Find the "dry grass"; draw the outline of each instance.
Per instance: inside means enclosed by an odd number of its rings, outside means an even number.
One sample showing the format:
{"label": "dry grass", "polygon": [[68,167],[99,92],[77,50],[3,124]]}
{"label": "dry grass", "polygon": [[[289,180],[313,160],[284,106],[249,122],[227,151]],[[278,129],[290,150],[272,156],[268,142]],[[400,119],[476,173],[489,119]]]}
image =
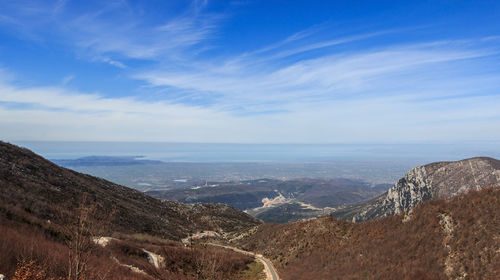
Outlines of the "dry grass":
{"label": "dry grass", "polygon": [[[105,248],[95,246],[90,252],[84,277],[89,280],[98,279],[233,279],[252,262],[252,258],[241,254],[216,248],[205,248],[201,247],[185,248],[181,243],[153,238],[157,244],[144,243],[148,241],[141,238],[139,243],[135,240],[119,241],[113,241]],[[31,279],[42,280],[68,279],[69,257],[70,250],[65,243],[54,238],[43,229],[13,221],[0,217],[0,271],[9,278],[31,280]],[[149,263],[143,248],[162,255],[165,259],[165,266],[161,268],[156,268]],[[126,265],[133,266],[145,272],[147,274],[133,273]]]}
{"label": "dry grass", "polygon": [[[429,201],[416,207],[410,220],[402,223],[405,213],[368,222],[355,224],[334,219],[330,217],[304,222],[298,222],[286,225],[266,224],[260,227],[256,234],[243,241],[242,246],[247,250],[260,252],[271,258],[276,265],[283,279],[445,279],[463,276],[472,279],[496,279],[500,272],[500,188],[489,188],[479,191],[474,191],[450,199]],[[447,233],[440,222],[444,213],[453,221],[453,235]]]}

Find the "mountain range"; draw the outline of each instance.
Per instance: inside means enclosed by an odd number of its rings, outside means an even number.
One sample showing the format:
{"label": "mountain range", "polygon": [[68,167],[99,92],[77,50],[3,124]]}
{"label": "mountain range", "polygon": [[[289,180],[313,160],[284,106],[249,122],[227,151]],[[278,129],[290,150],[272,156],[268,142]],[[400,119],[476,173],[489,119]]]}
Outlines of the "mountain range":
{"label": "mountain range", "polygon": [[[262,269],[252,256],[223,249],[231,247],[263,255],[275,265],[281,279],[496,279],[500,272],[500,167],[499,160],[482,157],[453,162],[437,162],[412,169],[391,188],[373,199],[353,205],[342,206],[323,217],[286,223],[265,223],[236,208],[224,204],[200,203],[194,198],[191,204],[154,198],[135,190],[98,178],[60,167],[24,148],[0,142],[0,274],[23,279],[39,274],[39,279],[104,279],[262,279]],[[279,212],[284,207],[304,206],[307,202],[322,206],[343,201],[347,190],[360,182],[336,180],[325,181],[297,180],[290,184],[264,179],[250,182],[228,183],[226,191],[223,186],[203,187],[202,195],[211,190],[220,197],[261,183],[264,197],[244,197],[242,192],[236,192],[241,199],[234,202],[251,207],[284,199],[289,201],[271,209]],[[365,194],[370,186],[362,186],[360,190]],[[321,190],[334,190],[321,197]],[[214,243],[225,244],[221,247],[207,246]],[[304,190],[316,190],[309,197]]]}

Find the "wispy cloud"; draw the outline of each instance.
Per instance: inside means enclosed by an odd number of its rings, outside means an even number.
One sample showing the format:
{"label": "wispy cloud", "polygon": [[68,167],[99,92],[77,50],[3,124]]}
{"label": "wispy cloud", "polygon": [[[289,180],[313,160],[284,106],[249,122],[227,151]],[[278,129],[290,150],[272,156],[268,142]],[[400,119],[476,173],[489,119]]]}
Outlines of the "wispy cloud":
{"label": "wispy cloud", "polygon": [[[159,69],[136,74],[136,78],[143,79],[156,86],[165,86],[209,93],[217,93],[217,97],[224,96],[220,102],[225,103],[239,103],[244,106],[250,106],[255,103],[272,102],[283,104],[294,102],[335,100],[341,98],[363,98],[370,95],[386,96],[406,94],[418,88],[424,96],[429,90],[436,87],[438,82],[445,86],[441,87],[442,94],[446,94],[450,84],[458,78],[467,80],[473,86],[480,86],[466,76],[482,75],[481,58],[496,54],[497,50],[475,48],[455,42],[444,44],[424,44],[393,46],[365,51],[330,54],[317,58],[302,60],[274,69],[265,62],[261,65],[254,65],[252,60],[236,62],[237,65],[222,66],[212,65],[197,68],[193,67],[185,71]],[[457,66],[461,67],[462,71],[456,70]],[[440,77],[441,81],[436,81],[436,77]]]}
{"label": "wispy cloud", "polygon": [[78,46],[86,50],[100,54],[116,54],[131,58],[148,59],[157,59],[160,57],[170,57],[177,56],[184,50],[195,45],[208,38],[214,28],[214,18],[193,18],[189,16],[185,16],[172,19],[160,26],[146,28],[142,27],[140,22],[129,21],[118,25],[106,21],[101,19],[101,15],[86,15],[78,18],[71,23],[72,30],[79,30],[73,35]]}
{"label": "wispy cloud", "polygon": [[153,23],[149,22],[147,17],[140,12],[130,8],[126,1],[103,1],[98,7],[82,13],[69,12],[63,13],[67,1],[60,0],[48,5],[29,1],[15,1],[6,5],[4,10],[0,12],[0,24],[7,25],[33,39],[43,38],[49,29],[52,36],[57,35],[60,41],[76,47],[78,52],[88,53],[89,57],[106,57],[102,61],[121,68],[123,64],[117,57],[155,60],[169,58],[179,58],[184,51],[210,38],[216,30],[217,23],[222,19],[221,15],[201,13],[201,9],[207,4],[203,1],[194,1],[183,13],[165,18],[160,21]]}
{"label": "wispy cloud", "polygon": [[[56,40],[70,46],[79,57],[115,66],[120,75],[141,82],[142,86],[125,93],[85,92],[66,89],[74,76],[68,74],[57,87],[21,87],[16,79],[0,72],[0,131],[8,131],[15,139],[76,140],[143,140],[213,142],[378,142],[456,139],[499,139],[500,112],[497,107],[500,102],[500,52],[498,36],[468,39],[442,38],[438,40],[393,40],[395,34],[406,33],[408,29],[379,30],[338,34],[330,31],[331,26],[326,23],[303,30],[275,42],[236,52],[220,52],[216,55],[203,55],[206,50],[218,49],[212,42],[221,31],[220,26],[231,16],[206,13],[206,1],[195,1],[183,12],[151,22],[139,11],[131,8],[121,1],[103,2],[98,9],[68,15],[65,1],[58,1],[48,6],[30,4],[17,6],[13,16],[0,12],[0,23],[38,38],[48,26],[55,26]],[[146,91],[158,93],[154,99],[142,98]]]}
{"label": "wispy cloud", "polygon": [[[268,57],[264,57],[267,59],[277,59],[299,54],[316,50],[322,49],[339,45],[367,39],[391,33],[397,30],[386,30],[384,31],[380,31],[352,36],[342,37],[330,40],[325,40],[295,47],[286,48],[287,45],[293,42],[299,41],[309,36],[314,33],[313,31],[301,32],[295,34],[287,38],[281,42],[272,46],[261,49],[256,52],[251,54],[264,53],[272,51],[278,50],[278,52],[274,53]],[[283,47],[286,50],[282,50]]]}
{"label": "wispy cloud", "polygon": [[[245,103],[230,101],[222,101],[210,106],[196,106],[192,104],[172,103],[165,101],[147,102],[132,98],[116,98],[95,94],[76,92],[59,87],[39,88],[15,86],[13,79],[5,79],[0,85],[0,128],[13,139],[26,140],[119,140],[138,141],[146,139],[152,141],[235,142],[392,142],[442,140],[450,138],[456,140],[492,140],[500,138],[500,131],[496,129],[500,118],[498,107],[500,96],[491,85],[498,84],[500,78],[493,76],[470,77],[451,86],[452,80],[443,80],[443,86],[449,90],[444,92],[441,87],[433,87],[418,79],[409,85],[416,87],[408,89],[408,85],[398,85],[407,90],[402,94],[368,94],[364,96],[315,100],[304,102],[296,98],[277,104],[262,99],[265,94],[250,89],[248,94],[258,94],[259,102]],[[228,106],[234,109],[238,104],[250,107],[240,110],[228,110]],[[495,94],[486,95],[476,92],[491,92]],[[448,95],[448,98],[432,98]],[[249,110],[253,113],[242,113]]]}
{"label": "wispy cloud", "polygon": [[75,75],[68,75],[64,77],[61,82],[63,84],[61,85],[66,85],[72,80],[75,78]]}
{"label": "wispy cloud", "polygon": [[212,141],[216,141],[218,134],[222,133],[223,124],[231,126],[232,119],[225,113],[206,108],[161,102],[145,102],[132,98],[108,98],[98,94],[81,93],[72,91],[59,87],[34,87],[26,88],[13,85],[8,82],[0,82],[0,128],[13,139],[50,140],[64,139],[69,140],[141,140],[145,136],[151,140],[169,139],[171,141],[195,141],[201,137],[206,137]]}

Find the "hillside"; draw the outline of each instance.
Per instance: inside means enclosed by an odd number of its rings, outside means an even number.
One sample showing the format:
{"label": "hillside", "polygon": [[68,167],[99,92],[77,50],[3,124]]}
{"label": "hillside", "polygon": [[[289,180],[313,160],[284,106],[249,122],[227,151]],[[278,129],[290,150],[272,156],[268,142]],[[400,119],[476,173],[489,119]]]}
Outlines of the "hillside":
{"label": "hillside", "polygon": [[177,202],[157,200],[139,192],[101,179],[62,168],[23,148],[0,142],[0,274],[12,279],[35,279],[40,280],[75,279],[238,279],[254,272],[248,265],[255,264],[252,257],[221,249],[195,245],[187,247],[179,241],[182,237],[209,230],[223,234],[244,230],[259,224],[258,220],[230,206],[219,204],[197,204],[187,205]]}
{"label": "hillside", "polygon": [[446,198],[472,190],[478,190],[490,186],[500,186],[500,161],[492,158],[478,157],[452,162],[438,162],[413,168],[390,189],[383,194],[363,204],[351,206],[334,212],[332,216],[351,221],[364,221],[394,214],[411,209],[421,202],[436,198]]}
{"label": "hillside", "polygon": [[201,230],[210,230],[226,232],[245,229],[259,224],[258,220],[234,208],[224,205],[199,204],[191,205],[155,199],[135,190],[115,184],[105,180],[76,172],[60,167],[25,149],[6,143],[0,142],[0,212],[18,216],[28,216],[44,221],[48,220],[57,224],[75,213],[71,210],[77,208],[85,194],[87,201],[98,205],[101,212],[107,214],[113,213],[109,226],[110,230],[125,233],[144,233],[173,240],[179,240],[189,234],[195,233]]}
{"label": "hillside", "polygon": [[[81,235],[73,236],[69,239],[58,237],[45,230],[31,224],[12,221],[0,214],[0,275],[6,275],[6,279],[47,280],[75,280],[80,279],[95,280],[110,279],[151,280],[156,279],[175,280],[248,279],[239,276],[248,274],[247,266],[255,262],[252,257],[221,249],[201,246],[186,247],[179,242],[170,241],[141,234],[128,236],[121,234],[115,236],[120,238],[111,238],[100,246]],[[78,240],[80,247],[73,247]]]}
{"label": "hillside", "polygon": [[389,185],[382,184],[373,186],[364,181],[347,179],[304,179],[285,180],[265,179],[243,181],[239,182],[217,183],[212,182],[189,188],[170,190],[148,191],[147,194],[157,198],[179,201],[185,203],[223,203],[245,211],[266,222],[285,222],[325,215],[331,212],[333,208],[362,202],[382,193]]}
{"label": "hillside", "polygon": [[332,217],[326,217],[309,221],[286,224],[264,224],[252,235],[240,241],[239,245],[245,250],[256,251],[270,258],[278,269],[282,279],[497,279],[500,272],[500,188],[490,187],[478,191],[474,190],[448,199],[435,199],[419,205],[411,211],[363,223],[355,223],[338,220]]}

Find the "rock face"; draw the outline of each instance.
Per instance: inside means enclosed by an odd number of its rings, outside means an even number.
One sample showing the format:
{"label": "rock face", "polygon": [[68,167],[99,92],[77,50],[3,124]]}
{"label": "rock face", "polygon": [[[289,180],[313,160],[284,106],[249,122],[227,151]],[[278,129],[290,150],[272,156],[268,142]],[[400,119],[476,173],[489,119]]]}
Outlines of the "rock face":
{"label": "rock face", "polygon": [[407,211],[411,209],[421,202],[436,198],[447,198],[472,190],[478,190],[490,186],[500,186],[500,161],[492,158],[480,157],[453,162],[439,162],[417,167],[411,170],[390,189],[387,192],[376,198],[363,204],[336,211],[333,215],[343,219],[355,221],[364,221],[395,214],[403,211]]}

